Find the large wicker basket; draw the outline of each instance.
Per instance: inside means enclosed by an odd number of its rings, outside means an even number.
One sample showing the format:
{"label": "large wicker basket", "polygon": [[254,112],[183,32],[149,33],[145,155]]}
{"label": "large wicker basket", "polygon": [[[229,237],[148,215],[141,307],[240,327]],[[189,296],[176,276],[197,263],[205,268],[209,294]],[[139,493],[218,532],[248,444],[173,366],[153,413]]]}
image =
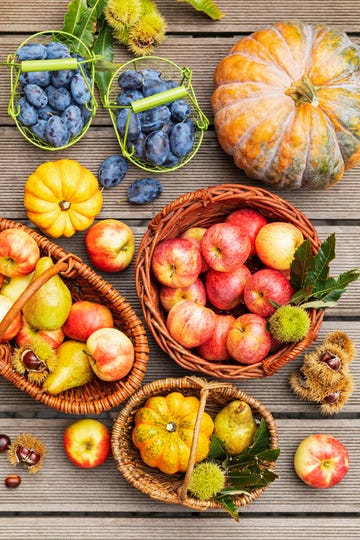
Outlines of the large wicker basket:
{"label": "large wicker basket", "polygon": [[[135,350],[135,362],[130,372],[124,379],[114,382],[105,382],[95,376],[91,382],[83,386],[71,389],[54,396],[46,393],[38,386],[28,381],[26,377],[19,374],[13,369],[10,360],[14,346],[12,342],[0,344],[0,374],[18,388],[27,393],[34,399],[62,412],[83,415],[99,413],[110,409],[118,405],[128,398],[140,385],[145,374],[148,358],[148,344],[146,334],[141,321],[127,301],[113,287],[86,265],[76,256],[67,252],[41,235],[19,223],[0,218],[0,230],[15,228],[23,229],[34,238],[38,245],[42,256],[50,256],[55,264],[52,268],[53,273],[59,274],[71,291],[73,301],[84,299],[104,304],[111,310],[115,326],[123,331],[132,340]],[[0,324],[0,335],[2,335],[15,314],[35,291],[31,284],[9,311]],[[52,276],[44,273],[37,282],[37,286],[41,285],[41,277],[45,281]]]}
{"label": "large wicker basket", "polygon": [[224,220],[229,213],[242,207],[254,208],[272,221],[285,221],[296,225],[310,242],[315,254],[321,244],[316,231],[306,216],[282,198],[261,188],[229,184],[224,184],[216,187],[186,193],[162,209],[150,222],[139,248],[136,264],[136,285],[138,297],[142,307],[146,323],[160,347],[178,364],[189,371],[202,373],[221,378],[232,379],[257,378],[272,375],[282,367],[302,353],[316,338],[320,329],[324,315],[324,310],[310,310],[311,327],[307,336],[301,342],[284,346],[260,362],[250,365],[242,365],[236,362],[220,364],[208,361],[198,355],[194,351],[183,347],[170,336],[166,326],[166,314],[159,301],[159,285],[151,270],[152,255],[157,244],[162,240],[178,236],[191,226],[206,227]]}
{"label": "large wicker basket", "polygon": [[[219,411],[229,403],[236,399],[243,400],[249,404],[257,422],[264,418],[270,434],[270,448],[278,448],[278,434],[275,422],[270,412],[258,401],[228,382],[216,381],[207,381],[198,377],[190,377],[158,380],[145,385],[132,395],[115,419],[112,431],[112,452],[118,469],[127,481],[140,491],[158,501],[175,504],[181,504],[196,510],[206,510],[207,508],[220,509],[224,508],[220,503],[214,500],[200,500],[190,496],[187,490],[188,482],[191,476],[194,464],[191,456],[185,477],[181,473],[170,476],[163,473],[157,469],[151,468],[144,464],[132,441],[132,433],[134,426],[134,418],[137,410],[143,406],[148,398],[161,395],[165,396],[171,392],[177,391],[186,396],[196,396],[200,401],[198,419],[199,423],[204,410],[214,418]],[[259,488],[247,494],[237,495],[232,498],[236,507],[242,507],[256,500],[266,488]],[[193,436],[193,445],[197,444],[196,435]],[[270,468],[274,471],[274,463]]]}

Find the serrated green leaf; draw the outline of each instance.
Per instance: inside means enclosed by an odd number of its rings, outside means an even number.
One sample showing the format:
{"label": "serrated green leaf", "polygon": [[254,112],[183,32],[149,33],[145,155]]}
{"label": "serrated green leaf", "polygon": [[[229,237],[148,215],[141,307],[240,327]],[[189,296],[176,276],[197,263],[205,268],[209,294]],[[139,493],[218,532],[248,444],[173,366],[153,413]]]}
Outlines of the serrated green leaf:
{"label": "serrated green leaf", "polygon": [[[99,20],[100,26],[98,36],[93,47],[93,52],[97,55],[102,56],[105,62],[112,64],[114,59],[113,40],[113,36],[111,31],[106,22],[104,16]],[[109,88],[112,72],[108,70],[101,70],[95,69],[95,82],[98,88],[101,101],[104,106],[105,103],[105,96]]]}
{"label": "serrated green leaf", "polygon": [[[97,21],[99,14],[99,10],[104,8],[104,0],[72,0],[68,5],[68,10],[64,17],[64,21],[63,30],[72,34],[79,39],[80,39],[85,46],[91,49],[93,44],[96,30]],[[84,50],[77,41],[74,44],[73,50],[80,54],[84,54]]]}
{"label": "serrated green leaf", "polygon": [[315,283],[320,280],[324,280],[328,278],[329,272],[329,265],[331,261],[335,259],[335,246],[336,244],[335,233],[332,233],[325,241],[321,243],[319,249],[314,258],[315,266],[314,270],[308,272],[306,281],[304,286],[308,286]]}
{"label": "serrated green leaf", "polygon": [[276,461],[280,454],[280,448],[275,448],[271,449],[267,449],[257,454],[257,458],[259,461],[263,461],[272,462]]}
{"label": "serrated green leaf", "polygon": [[307,238],[297,249],[294,254],[294,257],[290,267],[290,282],[293,288],[297,291],[299,291],[305,287],[307,282],[307,277],[308,273],[315,270],[315,258],[313,254],[310,241]]}
{"label": "serrated green leaf", "polygon": [[211,435],[210,443],[210,447],[208,457],[207,459],[211,460],[216,459],[221,459],[226,457],[226,450],[223,441],[213,434],[214,435]]}
{"label": "serrated green leaf", "polygon": [[193,6],[197,11],[202,11],[207,15],[214,20],[219,20],[225,15],[221,11],[212,0],[177,0],[180,2],[187,2]]}
{"label": "serrated green leaf", "polygon": [[304,288],[296,292],[291,298],[289,302],[290,304],[295,305],[299,305],[303,306],[303,303],[308,300],[311,296],[313,291],[313,285],[306,288]]}
{"label": "serrated green leaf", "polygon": [[235,521],[239,521],[239,515],[236,507],[231,497],[232,496],[225,495],[224,496],[220,496],[216,497],[216,500],[221,503],[224,507],[224,508],[230,515]]}
{"label": "serrated green leaf", "polygon": [[337,301],[340,297],[345,291],[348,285],[352,282],[358,279],[360,275],[358,269],[352,269],[341,274],[336,278],[330,278],[317,282],[313,293],[313,297],[320,300],[332,302]]}

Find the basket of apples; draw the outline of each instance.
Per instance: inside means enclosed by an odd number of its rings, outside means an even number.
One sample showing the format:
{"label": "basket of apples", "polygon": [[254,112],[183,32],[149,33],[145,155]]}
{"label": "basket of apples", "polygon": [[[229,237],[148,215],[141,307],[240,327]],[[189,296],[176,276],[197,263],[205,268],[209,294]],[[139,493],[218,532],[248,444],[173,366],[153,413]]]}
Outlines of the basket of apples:
{"label": "basket of apples", "polygon": [[139,318],[124,297],[76,256],[66,251],[33,230],[19,223],[1,218],[0,226],[0,375],[36,400],[62,412],[73,414],[94,414],[109,410],[126,400],[140,385],[144,376],[148,359],[148,345],[145,331]]}
{"label": "basket of apples", "polygon": [[307,217],[289,203],[278,196],[263,189],[239,185],[225,184],[185,194],[167,206],[152,219],[140,245],[136,263],[136,286],[146,322],[160,347],[177,363],[185,369],[221,378],[238,379],[270,376],[303,352],[317,336],[323,320],[326,303],[321,300],[321,294],[314,300],[308,292],[311,288],[301,277],[308,260],[317,265],[316,256],[321,245],[316,231]]}

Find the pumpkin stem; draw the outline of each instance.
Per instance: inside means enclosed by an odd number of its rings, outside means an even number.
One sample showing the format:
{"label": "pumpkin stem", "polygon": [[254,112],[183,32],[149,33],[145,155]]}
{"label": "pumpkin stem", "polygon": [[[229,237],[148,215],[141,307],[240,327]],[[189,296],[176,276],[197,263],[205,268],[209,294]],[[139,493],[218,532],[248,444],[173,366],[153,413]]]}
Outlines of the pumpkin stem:
{"label": "pumpkin stem", "polygon": [[71,203],[69,201],[63,200],[59,202],[60,209],[63,211],[69,210],[71,206]]}
{"label": "pumpkin stem", "polygon": [[306,74],[302,78],[297,81],[292,83],[288,90],[285,91],[285,94],[293,98],[296,106],[297,107],[303,103],[308,102],[314,106],[318,106],[319,101],[315,87],[312,82]]}
{"label": "pumpkin stem", "polygon": [[169,432],[175,432],[177,428],[177,426],[175,422],[169,422],[166,426],[166,430]]}

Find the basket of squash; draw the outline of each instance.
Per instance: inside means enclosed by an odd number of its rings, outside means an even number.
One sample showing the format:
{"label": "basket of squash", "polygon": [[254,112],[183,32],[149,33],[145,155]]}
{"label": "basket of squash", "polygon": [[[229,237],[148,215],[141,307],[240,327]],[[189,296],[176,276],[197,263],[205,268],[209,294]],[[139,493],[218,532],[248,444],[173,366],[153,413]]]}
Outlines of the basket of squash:
{"label": "basket of squash", "polygon": [[[136,288],[146,322],[160,347],[177,363],[187,370],[227,379],[257,378],[272,375],[303,352],[317,336],[325,311],[312,306],[308,301],[298,314],[300,318],[299,324],[291,336],[282,336],[274,327],[269,333],[269,323],[280,305],[299,302],[305,300],[298,290],[304,287],[298,274],[304,259],[312,262],[321,245],[317,232],[308,218],[288,202],[277,195],[261,188],[231,184],[225,184],[186,193],[162,209],[151,221],[139,247],[136,265]],[[289,270],[295,252],[303,244],[296,268]],[[255,335],[253,340],[246,339],[249,334]]]}
{"label": "basket of squash", "polygon": [[[2,286],[0,292],[0,375],[37,401],[64,413],[75,414],[97,414],[117,406],[129,397],[140,385],[145,374],[148,358],[148,347],[146,335],[142,323],[131,306],[122,295],[74,254],[66,251],[37,232],[17,222],[0,218],[0,230]],[[100,369],[100,359],[104,360],[104,349],[101,357],[95,351],[105,337],[98,335],[102,330],[106,332],[108,348],[116,343],[121,344],[127,355],[122,371]],[[92,322],[82,316],[87,313],[93,313]],[[110,366],[108,357],[104,364]]]}
{"label": "basket of squash", "polygon": [[258,498],[267,486],[278,477],[274,472],[276,460],[279,454],[277,428],[271,413],[258,401],[228,382],[216,381],[207,381],[201,378],[188,376],[184,378],[158,380],[145,385],[132,395],[115,419],[112,432],[112,452],[118,469],[127,481],[140,491],[158,501],[174,504],[181,504],[195,510],[204,510],[208,508],[225,509],[238,520],[237,508],[247,505]]}

